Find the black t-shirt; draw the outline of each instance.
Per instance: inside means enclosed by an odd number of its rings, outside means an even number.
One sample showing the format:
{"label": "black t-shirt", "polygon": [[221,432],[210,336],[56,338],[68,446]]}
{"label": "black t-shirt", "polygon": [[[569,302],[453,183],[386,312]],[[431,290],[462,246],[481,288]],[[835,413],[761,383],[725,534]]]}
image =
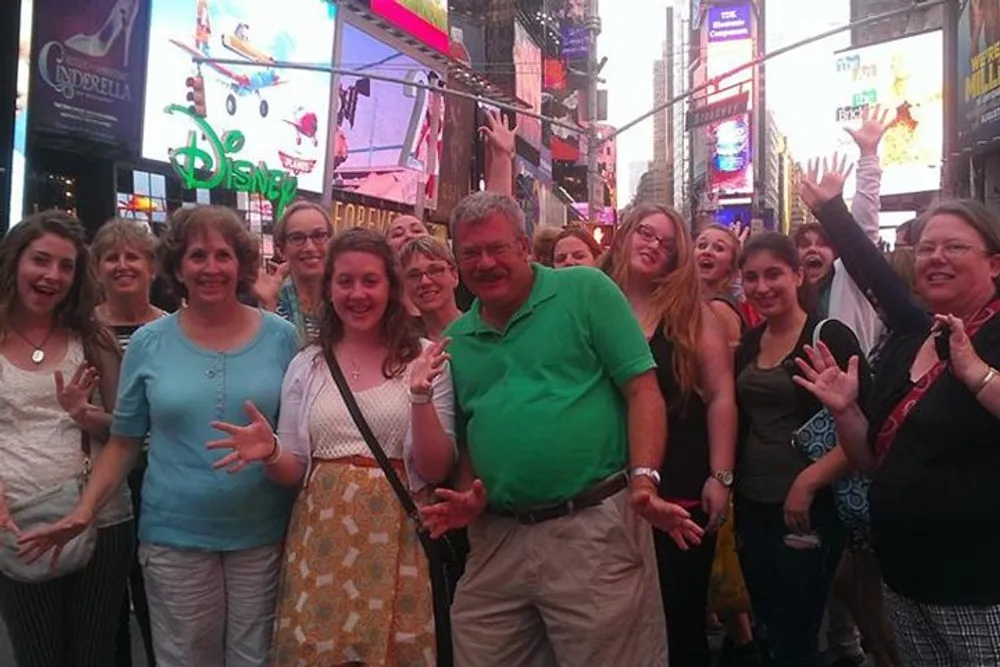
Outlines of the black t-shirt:
{"label": "black t-shirt", "polygon": [[[1000,466],[1000,421],[985,409],[962,382],[947,371],[935,381],[902,424],[887,455],[875,475],[870,494],[874,546],[886,585],[901,595],[927,604],[1000,605],[1000,494],[995,485]],[[869,404],[869,442],[873,442],[886,419],[913,386],[908,376],[915,356],[926,337],[926,332],[890,336],[879,358],[872,398]],[[990,365],[1000,368],[1000,317],[996,317],[979,331],[972,341],[977,353]]]}

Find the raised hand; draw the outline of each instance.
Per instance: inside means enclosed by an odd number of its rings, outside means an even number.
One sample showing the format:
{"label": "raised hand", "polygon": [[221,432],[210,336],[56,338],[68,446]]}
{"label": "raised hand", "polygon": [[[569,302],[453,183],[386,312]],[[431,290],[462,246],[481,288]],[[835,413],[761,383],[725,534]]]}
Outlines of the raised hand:
{"label": "raised hand", "polygon": [[74,421],[79,422],[91,410],[102,410],[99,407],[90,403],[90,397],[99,382],[98,370],[84,362],[75,371],[69,383],[66,383],[62,371],[55,371],[54,377],[58,402]]}
{"label": "raised hand", "polygon": [[692,546],[698,546],[705,531],[692,520],[689,512],[680,506],[663,500],[652,485],[636,485],[631,488],[629,501],[633,509],[644,519],[654,527],[670,535],[680,549],[686,551]]}
{"label": "raised hand", "polygon": [[273,271],[268,271],[264,265],[258,271],[252,289],[261,307],[273,312],[277,307],[280,290],[289,272],[289,266],[287,262],[273,264]]}
{"label": "raised hand", "polygon": [[245,401],[245,409],[251,421],[245,427],[218,421],[212,422],[211,426],[215,429],[227,433],[230,437],[210,442],[205,446],[210,450],[219,449],[233,450],[213,464],[214,469],[227,468],[230,473],[238,473],[251,462],[264,460],[273,455],[277,446],[275,435],[267,419],[251,401]]}
{"label": "raised hand", "polygon": [[847,371],[841,370],[828,347],[821,340],[815,348],[808,345],[804,348],[809,362],[797,357],[796,362],[803,375],[793,375],[793,381],[807,389],[834,415],[843,412],[857,401],[859,386],[858,374],[859,362],[857,355],[849,359]]}
{"label": "raised hand", "polygon": [[501,153],[511,157],[516,153],[516,138],[517,126],[508,129],[507,123],[499,111],[487,109],[485,113],[486,124],[478,130],[485,137],[487,148],[494,154]]}
{"label": "raised hand", "polygon": [[[852,137],[859,149],[862,157],[877,155],[878,146],[882,138],[895,121],[895,113],[889,109],[882,110],[880,105],[864,107],[861,118],[861,125],[857,128],[843,128]],[[892,120],[888,119],[892,112]]]}
{"label": "raised hand", "polygon": [[63,518],[52,524],[38,528],[20,536],[19,541],[19,557],[30,565],[49,552],[53,552],[51,563],[54,568],[65,545],[82,533],[88,528],[94,517],[78,507]]}
{"label": "raised hand", "polygon": [[421,520],[433,539],[437,539],[449,531],[466,527],[479,517],[485,509],[487,504],[487,498],[485,488],[481,480],[476,479],[469,490],[462,492],[444,488],[435,489],[435,494],[442,502],[425,506],[419,509]]}
{"label": "raised hand", "polygon": [[424,348],[420,356],[411,363],[410,370],[410,393],[421,395],[429,394],[432,390],[432,385],[435,379],[444,371],[446,363],[451,359],[446,350],[451,338],[444,338]]}
{"label": "raised hand", "polygon": [[814,211],[843,192],[844,184],[852,171],[854,164],[847,166],[847,156],[835,152],[831,158],[813,159],[808,162],[807,168],[803,169],[803,175],[800,182],[799,193],[804,202]]}

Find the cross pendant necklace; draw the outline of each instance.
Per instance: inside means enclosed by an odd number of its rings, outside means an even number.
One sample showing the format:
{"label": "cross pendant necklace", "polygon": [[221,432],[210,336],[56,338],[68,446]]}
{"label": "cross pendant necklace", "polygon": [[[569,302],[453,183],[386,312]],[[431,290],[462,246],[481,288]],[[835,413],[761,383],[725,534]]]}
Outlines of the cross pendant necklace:
{"label": "cross pendant necklace", "polygon": [[54,331],[54,324],[48,332],[45,337],[39,345],[35,345],[28,337],[15,328],[11,327],[11,330],[15,333],[33,348],[33,351],[30,357],[31,360],[36,366],[41,364],[45,359],[46,355],[44,348],[48,341]]}

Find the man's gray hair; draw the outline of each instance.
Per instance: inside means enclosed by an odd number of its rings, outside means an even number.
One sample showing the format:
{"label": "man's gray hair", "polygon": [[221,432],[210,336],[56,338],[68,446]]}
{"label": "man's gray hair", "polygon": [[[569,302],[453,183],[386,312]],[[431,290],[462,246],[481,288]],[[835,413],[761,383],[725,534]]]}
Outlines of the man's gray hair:
{"label": "man's gray hair", "polygon": [[452,239],[456,239],[459,227],[469,224],[474,224],[482,222],[492,215],[500,215],[508,220],[519,237],[526,236],[526,226],[523,212],[515,200],[506,195],[494,192],[484,191],[471,194],[460,201],[452,213],[450,221],[450,230]]}

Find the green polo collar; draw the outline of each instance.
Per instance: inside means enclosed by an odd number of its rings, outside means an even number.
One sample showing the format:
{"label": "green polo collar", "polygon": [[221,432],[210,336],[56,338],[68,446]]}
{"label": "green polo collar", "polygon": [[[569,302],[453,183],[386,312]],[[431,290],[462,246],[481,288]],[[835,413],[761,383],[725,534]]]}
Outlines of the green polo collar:
{"label": "green polo collar", "polygon": [[[507,331],[518,321],[527,317],[541,304],[556,296],[558,280],[555,270],[533,262],[533,284],[528,298],[511,319],[507,326]],[[501,332],[481,319],[481,305],[478,296],[467,313],[452,326],[451,335],[503,335],[506,331]]]}

